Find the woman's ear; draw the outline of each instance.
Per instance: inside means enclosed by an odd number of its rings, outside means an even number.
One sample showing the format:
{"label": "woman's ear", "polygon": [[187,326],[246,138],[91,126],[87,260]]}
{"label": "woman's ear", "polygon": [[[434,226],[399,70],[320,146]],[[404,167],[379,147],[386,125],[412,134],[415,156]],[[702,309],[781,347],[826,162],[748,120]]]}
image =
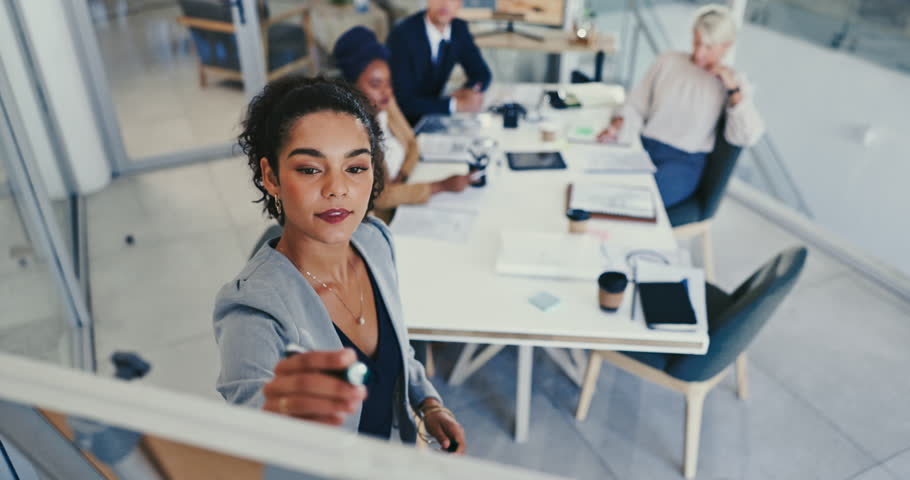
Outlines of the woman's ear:
{"label": "woman's ear", "polygon": [[260,167],[262,174],[262,182],[267,191],[274,197],[278,196],[279,185],[278,181],[277,174],[272,168],[266,157],[262,157],[260,160]]}

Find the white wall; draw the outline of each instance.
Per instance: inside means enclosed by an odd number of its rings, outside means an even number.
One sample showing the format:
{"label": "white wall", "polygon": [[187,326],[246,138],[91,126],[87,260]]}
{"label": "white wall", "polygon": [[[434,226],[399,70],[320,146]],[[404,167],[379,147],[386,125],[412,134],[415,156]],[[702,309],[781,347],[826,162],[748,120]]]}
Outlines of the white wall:
{"label": "white wall", "polygon": [[[46,93],[52,114],[56,116],[56,123],[59,127],[66,156],[62,161],[69,161],[78,193],[87,194],[101,189],[110,181],[111,171],[85,82],[74,46],[73,38],[65,17],[64,2],[74,0],[28,0],[19,2],[24,28],[33,48],[34,61],[47,89]],[[57,166],[49,149],[48,139],[33,138],[36,160],[48,185],[49,191],[54,198],[63,193],[59,172],[53,173]],[[36,103],[28,100],[32,86],[21,82],[15,84],[17,99],[22,98],[20,108],[34,123],[29,123],[30,136],[39,137],[43,131],[38,124],[39,111],[35,111]],[[7,66],[7,53],[11,60],[9,70],[17,70],[17,75],[24,76],[21,64],[16,65],[16,55],[7,51],[15,48],[15,44],[3,41],[3,63]],[[4,11],[4,21],[10,21],[9,12]]]}
{"label": "white wall", "polygon": [[0,60],[13,89],[16,94],[14,99],[5,99],[5,101],[14,101],[24,123],[33,154],[43,178],[46,188],[53,198],[59,198],[65,194],[64,184],[57,165],[40,106],[27,72],[22,54],[19,50],[11,15],[5,2],[0,2]]}

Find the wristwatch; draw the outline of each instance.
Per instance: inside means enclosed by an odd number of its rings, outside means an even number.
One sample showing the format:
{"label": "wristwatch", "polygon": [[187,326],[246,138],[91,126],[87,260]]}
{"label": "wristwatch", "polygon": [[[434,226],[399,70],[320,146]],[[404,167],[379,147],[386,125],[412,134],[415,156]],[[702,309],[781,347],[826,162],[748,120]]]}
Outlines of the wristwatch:
{"label": "wristwatch", "polygon": [[732,89],[727,89],[727,96],[729,97],[741,91],[739,86],[736,87]]}

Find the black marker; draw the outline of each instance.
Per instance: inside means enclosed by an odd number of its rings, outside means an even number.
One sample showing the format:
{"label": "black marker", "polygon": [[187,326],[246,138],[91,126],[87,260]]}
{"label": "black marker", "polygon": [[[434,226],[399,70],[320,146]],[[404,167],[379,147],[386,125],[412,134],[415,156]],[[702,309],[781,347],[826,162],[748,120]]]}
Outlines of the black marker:
{"label": "black marker", "polygon": [[[322,372],[328,375],[333,376],[350,384],[357,386],[365,386],[370,376],[370,372],[367,366],[363,362],[356,361],[345,369],[335,370],[323,370]],[[308,350],[294,343],[290,343],[286,345],[283,356],[287,358],[299,353],[304,353]]]}

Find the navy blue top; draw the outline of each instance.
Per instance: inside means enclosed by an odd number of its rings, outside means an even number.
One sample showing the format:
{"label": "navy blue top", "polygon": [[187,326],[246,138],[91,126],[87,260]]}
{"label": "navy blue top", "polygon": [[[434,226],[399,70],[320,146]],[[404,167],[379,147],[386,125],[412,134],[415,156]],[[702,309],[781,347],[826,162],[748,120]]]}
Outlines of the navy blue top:
{"label": "navy blue top", "polygon": [[433,62],[424,18],[427,11],[423,10],[403,20],[390,33],[386,43],[390,53],[389,64],[395,97],[401,110],[413,126],[423,115],[434,113],[449,114],[449,98],[440,98],[441,94],[455,65],[460,63],[468,79],[466,85],[472,86],[480,83],[482,90],[486,90],[492,80],[492,75],[464,20],[454,19],[451,24],[451,39],[439,50],[437,63]]}
{"label": "navy blue top", "polygon": [[378,327],[378,341],[376,351],[371,359],[366,355],[335,325],[335,329],[343,345],[354,350],[359,360],[368,366],[370,374],[366,384],[368,396],[363,404],[358,429],[359,433],[372,435],[386,439],[390,438],[393,419],[393,408],[396,382],[402,374],[402,362],[400,346],[390,317],[371,272],[366,268],[374,296]]}

